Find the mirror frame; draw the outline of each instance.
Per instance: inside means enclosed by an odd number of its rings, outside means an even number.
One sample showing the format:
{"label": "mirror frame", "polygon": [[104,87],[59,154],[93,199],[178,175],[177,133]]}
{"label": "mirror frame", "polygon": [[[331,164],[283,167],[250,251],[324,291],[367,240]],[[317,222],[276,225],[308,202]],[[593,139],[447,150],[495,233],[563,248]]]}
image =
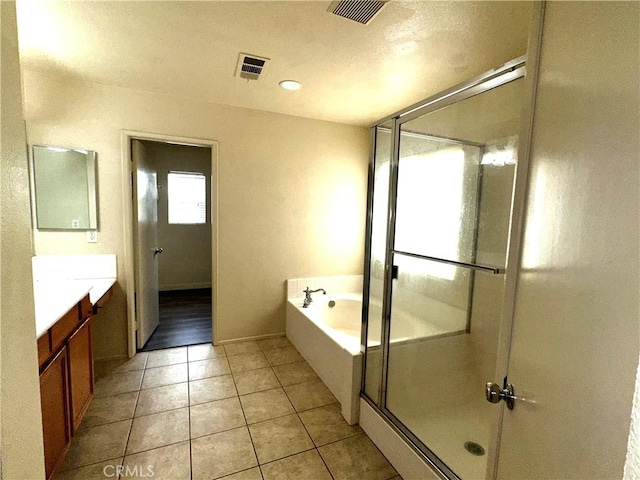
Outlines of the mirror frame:
{"label": "mirror frame", "polygon": [[[29,167],[30,193],[33,229],[43,231],[83,231],[98,230],[98,215],[97,152],[93,150],[85,149],[74,147],[66,147],[49,145],[31,144],[29,150]],[[88,226],[81,226],[77,228],[69,226],[40,226],[38,211],[37,186],[36,176],[36,148],[62,152],[72,151],[86,155],[86,161],[88,176],[87,189],[87,205],[89,220]],[[93,189],[89,186],[93,182]]]}

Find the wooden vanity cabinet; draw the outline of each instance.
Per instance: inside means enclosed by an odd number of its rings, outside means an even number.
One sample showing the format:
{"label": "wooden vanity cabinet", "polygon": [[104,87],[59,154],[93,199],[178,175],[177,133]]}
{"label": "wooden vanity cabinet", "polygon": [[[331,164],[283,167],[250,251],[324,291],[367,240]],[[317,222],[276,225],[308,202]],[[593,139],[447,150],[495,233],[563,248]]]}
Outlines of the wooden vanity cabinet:
{"label": "wooden vanity cabinet", "polygon": [[73,436],[88,408],[94,392],[93,377],[93,360],[91,335],[92,307],[87,295],[83,300],[73,307],[44,334],[38,340],[38,353],[40,365],[40,377],[46,478],[50,479],[61,462]]}
{"label": "wooden vanity cabinet", "polygon": [[63,458],[71,439],[71,428],[68,404],[68,364],[67,349],[63,347],[44,369],[40,375],[40,387],[42,410],[45,465],[46,478],[50,478],[56,466]]}
{"label": "wooden vanity cabinet", "polygon": [[70,406],[73,431],[77,430],[84,415],[94,394],[93,375],[93,361],[91,337],[91,317],[89,316],[69,339],[67,345],[69,361]]}

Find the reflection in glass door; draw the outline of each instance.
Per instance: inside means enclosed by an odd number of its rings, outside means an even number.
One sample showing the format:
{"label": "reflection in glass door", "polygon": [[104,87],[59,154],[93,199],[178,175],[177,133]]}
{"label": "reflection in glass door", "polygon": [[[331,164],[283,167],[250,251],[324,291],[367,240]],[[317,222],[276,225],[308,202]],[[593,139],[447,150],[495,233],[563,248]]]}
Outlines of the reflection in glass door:
{"label": "reflection in glass door", "polygon": [[[455,96],[395,118],[390,125],[388,138],[383,135],[386,126],[378,126],[372,185],[374,189],[370,210],[367,276],[364,319],[367,326],[364,393],[447,477],[484,478],[487,471],[488,450],[493,446],[492,430],[501,411],[484,400],[484,384],[494,376],[504,291],[504,277],[523,84],[523,68],[514,68],[489,84],[479,81]],[[380,252],[381,237],[386,238],[386,251]],[[380,191],[388,194],[388,201],[380,199]],[[391,155],[379,153],[393,146]]]}

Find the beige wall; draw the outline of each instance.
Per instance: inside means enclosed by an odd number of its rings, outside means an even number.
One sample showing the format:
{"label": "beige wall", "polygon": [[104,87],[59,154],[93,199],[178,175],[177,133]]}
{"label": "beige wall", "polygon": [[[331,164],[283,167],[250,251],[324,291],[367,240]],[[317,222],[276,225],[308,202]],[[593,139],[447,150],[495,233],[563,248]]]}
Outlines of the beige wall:
{"label": "beige wall", "polygon": [[2,1],[0,5],[1,45],[0,122],[1,152],[0,241],[1,281],[0,300],[0,338],[1,436],[2,467],[0,477],[10,480],[17,479],[36,479],[44,477],[44,467],[38,369],[35,336],[35,318],[32,291],[31,260],[32,251],[28,172],[23,115],[14,2]]}
{"label": "beige wall", "polygon": [[505,410],[500,448],[498,478],[561,478],[565,479],[622,478],[627,445],[639,348],[640,276],[640,128],[640,4],[636,2],[557,2],[546,3],[531,148],[527,199],[508,368],[509,382],[514,384],[516,394],[536,400],[537,404],[517,402],[513,411]]}
{"label": "beige wall", "polygon": [[[212,275],[211,246],[211,195],[211,149],[207,148],[144,141],[149,161],[156,169],[158,189],[158,245],[163,248],[163,252],[158,258],[159,290],[169,290],[210,287]],[[168,198],[167,175],[169,171],[199,172],[205,174],[207,187],[207,224],[168,224]]]}
{"label": "beige wall", "polygon": [[83,233],[35,232],[36,253],[116,253],[118,257],[118,280],[120,287],[100,321],[95,322],[96,351],[98,358],[126,353],[126,318],[124,255],[124,208],[129,199],[123,197],[121,145],[121,130],[125,129],[186,137],[208,138],[219,142],[219,297],[218,341],[284,332],[285,280],[289,278],[362,273],[362,263],[369,133],[363,128],[213,104],[88,83],[66,81],[25,70],[25,110],[29,143],[84,147],[97,150],[100,231],[97,244],[87,244]]}

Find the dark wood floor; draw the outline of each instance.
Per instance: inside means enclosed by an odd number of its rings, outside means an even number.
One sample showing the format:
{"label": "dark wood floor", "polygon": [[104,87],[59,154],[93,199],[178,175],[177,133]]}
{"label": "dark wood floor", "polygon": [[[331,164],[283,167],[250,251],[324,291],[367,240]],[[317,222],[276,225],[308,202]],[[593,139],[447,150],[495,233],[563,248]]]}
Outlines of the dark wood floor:
{"label": "dark wood floor", "polygon": [[200,289],[160,292],[160,313],[159,326],[141,350],[146,351],[212,342],[212,309],[211,288],[207,289]]}

